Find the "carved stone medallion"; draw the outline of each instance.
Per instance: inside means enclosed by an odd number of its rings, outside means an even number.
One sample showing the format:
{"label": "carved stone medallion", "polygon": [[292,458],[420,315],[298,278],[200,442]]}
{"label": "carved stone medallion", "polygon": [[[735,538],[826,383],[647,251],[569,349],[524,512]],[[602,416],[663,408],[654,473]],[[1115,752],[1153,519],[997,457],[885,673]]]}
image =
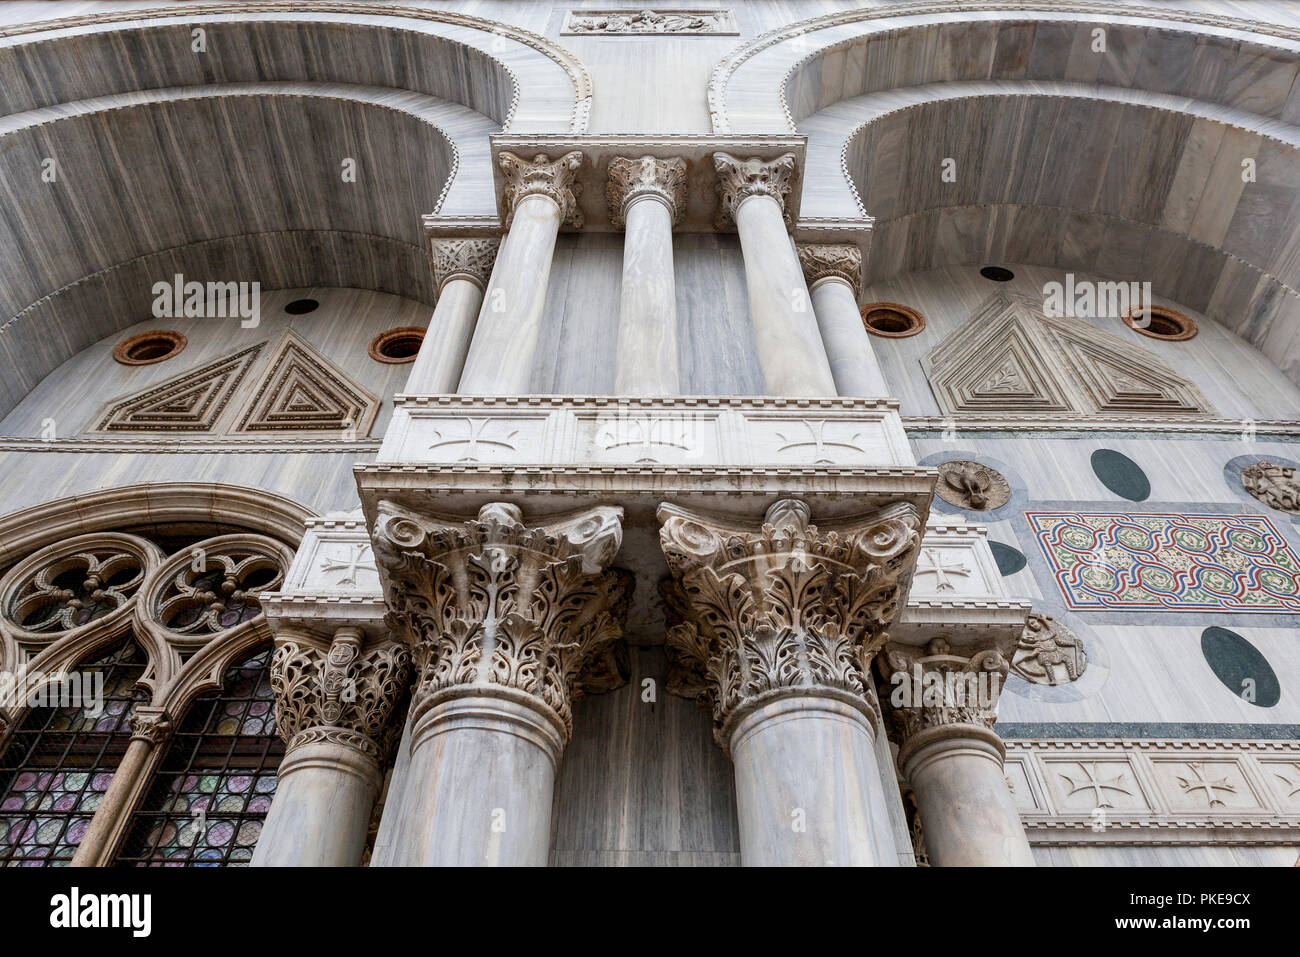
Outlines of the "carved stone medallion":
{"label": "carved stone medallion", "polygon": [[963,509],[986,510],[999,508],[1010,499],[1011,491],[1008,481],[998,471],[971,460],[954,460],[937,465],[939,476],[936,492],[944,501]]}
{"label": "carved stone medallion", "polygon": [[1297,478],[1295,468],[1263,460],[1243,469],[1241,475],[1242,484],[1251,495],[1271,508],[1295,514],[1300,514],[1300,482]]}
{"label": "carved stone medallion", "polygon": [[1011,669],[1022,678],[1035,684],[1056,685],[1076,681],[1086,669],[1088,660],[1084,643],[1067,628],[1050,616],[1031,612],[1013,655]]}

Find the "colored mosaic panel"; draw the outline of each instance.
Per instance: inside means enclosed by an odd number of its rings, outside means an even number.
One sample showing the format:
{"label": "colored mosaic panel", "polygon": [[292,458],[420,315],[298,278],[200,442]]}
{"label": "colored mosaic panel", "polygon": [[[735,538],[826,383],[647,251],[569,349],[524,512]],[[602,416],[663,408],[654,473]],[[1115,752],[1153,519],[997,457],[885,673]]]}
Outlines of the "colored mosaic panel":
{"label": "colored mosaic panel", "polygon": [[130,731],[127,721],[133,702],[135,684],[144,669],[145,657],[134,641],[125,642],[89,664],[78,666],[79,680],[98,672],[103,677],[102,709],[79,706],[30,708],[13,732],[0,762],[0,862],[10,866],[65,866],[71,861],[129,743]]}
{"label": "colored mosaic panel", "polygon": [[284,748],[275,730],[269,667],[271,651],[268,647],[227,670],[221,693],[196,700],[170,741],[156,776],[140,808],[134,814],[117,864],[137,866],[244,866],[250,861],[277,784],[277,770]]}
{"label": "colored mosaic panel", "polygon": [[1300,612],[1300,561],[1268,517],[1248,515],[1186,515],[1159,513],[1026,512],[1026,516],[1070,608],[1081,610],[1150,610],[1183,611],[1206,610],[1269,613]]}

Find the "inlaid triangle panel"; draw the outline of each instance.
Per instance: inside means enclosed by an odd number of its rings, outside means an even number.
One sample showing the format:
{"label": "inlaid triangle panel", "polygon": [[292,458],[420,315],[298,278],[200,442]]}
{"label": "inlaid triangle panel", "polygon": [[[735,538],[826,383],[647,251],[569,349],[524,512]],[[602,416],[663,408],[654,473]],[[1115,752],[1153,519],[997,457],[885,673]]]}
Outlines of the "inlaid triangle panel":
{"label": "inlaid triangle panel", "polygon": [[269,359],[259,387],[239,416],[233,432],[325,431],[353,431],[358,436],[367,434],[379,407],[379,399],[347,376],[342,370],[291,330],[286,333]]}
{"label": "inlaid triangle panel", "polygon": [[223,411],[230,402],[266,343],[259,343],[194,369],[188,370],[162,382],[116,400],[107,406],[94,430],[105,432],[129,431],[144,432],[213,432]]}

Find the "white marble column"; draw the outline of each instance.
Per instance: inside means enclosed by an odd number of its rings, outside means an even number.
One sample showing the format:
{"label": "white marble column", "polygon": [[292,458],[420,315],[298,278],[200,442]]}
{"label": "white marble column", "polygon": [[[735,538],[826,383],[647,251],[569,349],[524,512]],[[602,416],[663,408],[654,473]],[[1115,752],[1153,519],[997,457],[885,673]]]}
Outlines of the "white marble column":
{"label": "white marble column", "polygon": [[843,396],[882,398],[890,393],[859,311],[857,301],[861,283],[862,259],[858,247],[846,244],[799,244],[798,254],[838,394]]}
{"label": "white marble column", "polygon": [[742,247],[751,317],[767,394],[779,396],[835,396],[836,387],[801,267],[787,229],[786,202],[796,167],[793,153],[771,161],[739,158],[720,152],[713,157],[718,174],[723,219],[734,218]]}
{"label": "white marble column", "polygon": [[252,858],[252,866],[359,866],[363,858],[371,816],[382,776],[381,762],[390,751],[398,726],[393,712],[405,696],[410,674],[410,656],[405,647],[384,636],[370,642],[358,627],[340,627],[328,643],[315,636],[285,629],[277,633],[270,679],[276,699],[276,728],[288,745],[279,769],[276,793]]}
{"label": "white marble column", "polygon": [[561,225],[581,226],[582,217],[577,202],[575,175],[582,162],[582,153],[573,151],[553,161],[543,154],[529,161],[504,151],[497,159],[505,174],[506,229],[484,297],[458,389],[459,393],[505,395],[528,394],[556,241]]}
{"label": "white marble column", "polygon": [[436,307],[403,391],[409,394],[445,394],[454,393],[461,378],[483,298],[483,292],[489,280],[499,243],[496,239],[440,239],[433,242],[433,273],[438,290]]}
{"label": "white marble column", "polygon": [[897,865],[899,856],[874,744],[880,717],[868,686],[870,665],[920,539],[920,517],[910,504],[893,505],[847,523],[813,526],[805,503],[787,500],[772,505],[760,525],[743,526],[669,505],[660,506],[661,546],[680,591],[671,602],[681,620],[670,627],[666,640],[666,652],[713,709],[716,741],[734,759],[742,864],[764,866]]}
{"label": "white marble column", "polygon": [[955,647],[947,638],[935,638],[923,648],[890,644],[880,658],[880,669],[889,684],[890,706],[902,740],[897,762],[915,797],[929,863],[933,866],[1035,866],[1035,861],[1004,773],[1005,748],[993,729],[997,700],[1009,667],[1005,649],[974,640]]}
{"label": "white marble column", "polygon": [[611,663],[631,587],[631,573],[605,570],[621,544],[621,508],[603,506],[527,528],[519,508],[505,503],[483,506],[476,519],[453,525],[381,501],[373,535],[376,556],[387,572],[386,596],[391,618],[402,626],[419,668],[413,699],[409,764],[389,863],[400,866],[545,866],[550,846],[551,803],[558,761],[572,730],[572,700],[586,691],[608,690],[625,679]]}
{"label": "white marble column", "polygon": [[615,388],[616,395],[678,395],[679,383],[676,326],[677,322],[672,229],[683,213],[686,165],[682,158],[660,159],[648,155],[637,159],[616,157],[609,162],[606,194],[612,223],[625,229]]}

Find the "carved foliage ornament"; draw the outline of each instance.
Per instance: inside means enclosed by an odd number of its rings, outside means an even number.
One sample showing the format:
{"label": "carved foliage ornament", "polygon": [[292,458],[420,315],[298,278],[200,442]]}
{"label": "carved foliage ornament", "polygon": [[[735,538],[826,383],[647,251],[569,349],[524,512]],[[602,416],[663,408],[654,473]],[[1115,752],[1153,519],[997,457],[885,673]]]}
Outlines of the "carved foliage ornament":
{"label": "carved foliage ornament", "polygon": [[955,649],[946,638],[934,638],[924,648],[892,644],[876,660],[884,682],[880,697],[889,701],[895,723],[901,731],[904,741],[922,731],[954,725],[971,725],[990,730],[996,719],[996,707],[1010,664],[1002,649],[994,646]]}
{"label": "carved foliage ornament", "polygon": [[[410,643],[416,672],[414,707],[423,710],[476,684],[486,693],[493,687],[526,693],[568,733],[572,733],[571,702],[587,690],[606,690],[626,678],[610,676],[619,664],[614,646],[621,633],[632,585],[630,573],[604,570],[622,543],[621,508],[603,506],[539,527],[525,527],[519,508],[506,504],[485,505],[475,520],[458,523],[426,519],[382,501],[374,533],[375,555],[389,576],[387,625]],[[588,669],[596,676],[591,685],[582,677]]]}
{"label": "carved foliage ornament", "polygon": [[940,476],[935,491],[944,501],[963,509],[978,510],[996,509],[1007,503],[1011,494],[1010,485],[1001,473],[977,462],[966,460],[955,460],[941,463],[937,468]]}
{"label": "carved foliage ornament", "polygon": [[856,297],[861,291],[862,259],[861,251],[857,246],[848,244],[801,244],[797,247],[800,262],[806,282],[811,286],[824,279],[838,278],[849,284]]}
{"label": "carved foliage ornament", "polygon": [[681,158],[662,159],[651,156],[644,156],[638,159],[615,157],[608,163],[606,193],[611,224],[618,229],[624,228],[626,209],[635,200],[652,198],[665,204],[670,211],[673,225],[680,223],[685,207],[686,161]]}
{"label": "carved foliage ornament", "polygon": [[1300,481],[1297,477],[1295,468],[1266,461],[1261,461],[1242,470],[1241,477],[1242,484],[1251,495],[1271,508],[1295,514],[1300,514]]}
{"label": "carved foliage ornament", "polygon": [[563,33],[571,34],[638,35],[673,34],[678,35],[701,34],[723,35],[736,33],[734,20],[729,10],[684,10],[676,9],[662,10],[645,9],[638,11],[618,10],[570,11]]}
{"label": "carved foliage ornament", "polygon": [[759,530],[747,529],[668,505],[660,507],[661,545],[681,593],[669,607],[683,620],[671,627],[665,644],[675,672],[674,690],[697,694],[712,706],[717,742],[726,750],[730,729],[741,715],[769,699],[810,690],[868,707],[864,675],[898,609],[899,596],[907,584],[920,535],[920,518],[909,503],[891,506],[834,531],[822,532],[811,523],[807,504],[788,499],[772,506]]}
{"label": "carved foliage ornament", "polygon": [[581,151],[572,151],[554,160],[544,154],[538,154],[529,161],[509,152],[498,153],[498,162],[505,176],[504,196],[505,216],[505,228],[510,229],[517,207],[524,198],[531,195],[543,195],[554,201],[559,208],[561,224],[580,229],[583,224],[583,217],[577,202],[582,184],[576,181],[576,173],[584,160]]}
{"label": "carved foliage ornament", "polygon": [[370,756],[381,758],[390,752],[400,724],[392,719],[408,685],[411,657],[406,647],[391,640],[365,645],[360,631],[341,628],[328,648],[290,634],[278,637],[271,667],[271,685],[276,701],[276,726],[290,749],[321,740],[348,745]]}
{"label": "carved foliage ornament", "polygon": [[447,280],[454,278],[465,278],[478,285],[480,289],[486,289],[499,247],[498,239],[478,238],[474,239],[435,239],[432,244],[433,260],[433,273],[435,286],[440,293]]}
{"label": "carved foliage ornament", "polygon": [[1083,642],[1061,623],[1047,615],[1032,613],[1028,617],[1012,658],[1011,669],[1030,682],[1047,685],[1056,685],[1078,680],[1086,668],[1088,660]]}
{"label": "carved foliage ornament", "polygon": [[795,154],[787,153],[774,160],[765,160],[756,157],[739,158],[724,152],[714,153],[714,161],[719,180],[720,208],[720,228],[734,223],[736,211],[744,200],[756,196],[766,196],[775,200],[782,211],[788,228],[791,224],[791,215],[786,203],[796,172]]}

